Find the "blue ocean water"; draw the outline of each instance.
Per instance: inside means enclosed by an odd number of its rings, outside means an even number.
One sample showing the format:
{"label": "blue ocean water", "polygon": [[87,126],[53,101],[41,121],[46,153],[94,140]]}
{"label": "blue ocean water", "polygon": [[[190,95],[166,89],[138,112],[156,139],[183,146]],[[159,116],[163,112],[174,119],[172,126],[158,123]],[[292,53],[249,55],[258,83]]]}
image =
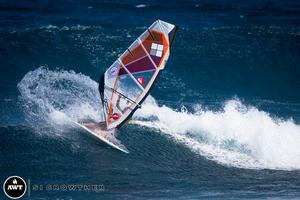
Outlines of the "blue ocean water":
{"label": "blue ocean water", "polygon": [[[130,1],[18,1],[0,2],[0,169],[0,184],[9,176],[18,175],[26,179],[29,189],[22,199],[198,199],[202,198],[225,199],[256,198],[298,199],[300,195],[300,7],[299,1],[260,0],[250,1]],[[87,117],[99,120],[101,112],[97,83],[100,74],[157,18],[180,26],[168,63],[164,71],[142,109],[135,114],[131,122],[118,131],[118,139],[131,151],[127,156],[90,137],[69,121]],[[69,190],[62,188],[56,189],[57,185],[102,185],[105,191],[86,189]],[[1,190],[1,199],[7,199]]]}

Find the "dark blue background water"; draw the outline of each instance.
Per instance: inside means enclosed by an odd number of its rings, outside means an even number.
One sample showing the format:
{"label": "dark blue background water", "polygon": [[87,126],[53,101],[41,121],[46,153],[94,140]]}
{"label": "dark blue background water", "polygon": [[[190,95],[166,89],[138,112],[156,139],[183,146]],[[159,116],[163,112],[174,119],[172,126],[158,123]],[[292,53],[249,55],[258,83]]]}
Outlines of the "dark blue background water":
{"label": "dark blue background water", "polygon": [[[0,109],[0,178],[1,182],[11,175],[18,175],[30,181],[32,185],[61,184],[103,184],[106,191],[98,193],[85,191],[69,192],[40,190],[24,195],[29,199],[92,199],[119,198],[124,199],[163,198],[195,199],[202,198],[300,198],[300,155],[298,150],[285,139],[285,134],[289,134],[298,141],[300,130],[300,1],[252,1],[252,2],[236,1],[87,1],[13,1],[0,3]],[[266,165],[254,168],[246,165],[239,167],[228,160],[221,161],[194,151],[193,147],[166,136],[160,131],[134,124],[130,124],[120,130],[119,137],[131,153],[126,155],[114,150],[83,134],[81,130],[75,128],[57,132],[48,124],[38,124],[28,112],[28,107],[17,86],[26,74],[42,66],[59,74],[61,70],[73,70],[97,80],[100,74],[157,18],[180,26],[167,66],[152,94],[160,106],[165,105],[174,110],[179,109],[184,104],[191,113],[194,106],[200,104],[208,110],[221,111],[227,100],[236,99],[244,105],[250,105],[271,117],[274,127],[264,126],[265,130],[259,129],[257,138],[266,138],[265,143],[272,139],[274,131],[282,136],[284,145],[291,148],[285,153],[293,157],[294,162],[276,154],[269,160],[264,157],[259,161],[266,161]],[[292,118],[291,125],[278,125],[279,121],[286,122]],[[279,143],[273,142],[269,149],[276,149]],[[1,199],[6,197],[1,191]],[[33,112],[36,108],[28,106]],[[278,165],[278,160],[282,160],[282,164]],[[256,120],[256,115],[249,119]],[[257,150],[249,147],[252,152]],[[263,115],[257,113],[257,118]]]}

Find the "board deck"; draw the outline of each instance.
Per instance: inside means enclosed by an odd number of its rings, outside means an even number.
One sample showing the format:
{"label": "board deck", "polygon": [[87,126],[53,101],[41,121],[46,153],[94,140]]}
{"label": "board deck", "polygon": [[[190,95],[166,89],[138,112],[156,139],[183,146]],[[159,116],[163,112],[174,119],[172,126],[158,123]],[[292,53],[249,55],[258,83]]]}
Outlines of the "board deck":
{"label": "board deck", "polygon": [[125,153],[129,153],[129,152],[125,147],[121,147],[121,145],[116,144],[108,137],[111,137],[111,135],[114,135],[115,129],[111,130],[105,130],[105,127],[103,123],[99,123],[91,122],[87,123],[77,122],[73,122],[77,125],[100,140],[105,143],[116,149]]}

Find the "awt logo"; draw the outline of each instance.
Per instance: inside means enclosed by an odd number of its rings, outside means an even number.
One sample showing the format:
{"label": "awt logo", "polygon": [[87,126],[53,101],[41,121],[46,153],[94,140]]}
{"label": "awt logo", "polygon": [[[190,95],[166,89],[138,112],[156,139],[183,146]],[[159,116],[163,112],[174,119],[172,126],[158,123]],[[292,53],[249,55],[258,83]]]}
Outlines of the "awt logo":
{"label": "awt logo", "polygon": [[17,176],[11,176],[6,179],[3,185],[3,190],[7,197],[11,198],[12,199],[18,199],[22,197],[26,192],[26,182],[21,177]]}

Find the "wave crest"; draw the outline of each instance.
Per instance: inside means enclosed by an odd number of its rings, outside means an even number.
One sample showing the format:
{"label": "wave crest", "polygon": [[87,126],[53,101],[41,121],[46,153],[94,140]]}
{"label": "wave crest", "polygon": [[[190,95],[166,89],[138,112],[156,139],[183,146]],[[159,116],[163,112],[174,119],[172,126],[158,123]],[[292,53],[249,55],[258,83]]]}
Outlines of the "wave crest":
{"label": "wave crest", "polygon": [[[245,106],[238,100],[230,100],[224,103],[223,109],[217,112],[201,109],[198,105],[198,109],[195,113],[190,113],[185,110],[177,111],[165,106],[159,106],[155,103],[148,103],[136,114],[134,123],[144,126],[150,127],[165,133],[176,141],[185,145],[193,151],[207,158],[224,165],[245,168],[262,169],[260,168],[277,169],[288,169],[286,170],[300,169],[300,148],[298,148],[300,141],[300,126],[295,123],[292,119],[287,120],[271,117],[269,113],[259,110],[252,106]],[[146,120],[148,118],[154,119],[152,121]]]}
{"label": "wave crest", "polygon": [[[152,128],[163,134],[184,145],[193,151],[207,158],[223,165],[245,168],[260,169],[282,169],[289,170],[300,169],[300,125],[298,125],[291,119],[285,120],[271,116],[269,113],[259,110],[255,107],[245,105],[236,99],[225,102],[223,108],[218,111],[214,111],[202,109],[200,105],[195,105],[194,112],[188,112],[188,109],[184,107],[179,111],[166,106],[160,106],[156,103],[155,99],[149,96],[143,105],[142,109],[138,110],[134,116],[132,123]],[[73,119],[73,121],[84,118],[90,118],[96,121],[102,120],[102,111],[100,107],[101,103],[97,89],[97,83],[87,76],[70,71],[52,71],[41,67],[33,71],[27,73],[18,85],[28,122],[34,127],[49,126],[57,127],[57,124],[64,124]]]}

